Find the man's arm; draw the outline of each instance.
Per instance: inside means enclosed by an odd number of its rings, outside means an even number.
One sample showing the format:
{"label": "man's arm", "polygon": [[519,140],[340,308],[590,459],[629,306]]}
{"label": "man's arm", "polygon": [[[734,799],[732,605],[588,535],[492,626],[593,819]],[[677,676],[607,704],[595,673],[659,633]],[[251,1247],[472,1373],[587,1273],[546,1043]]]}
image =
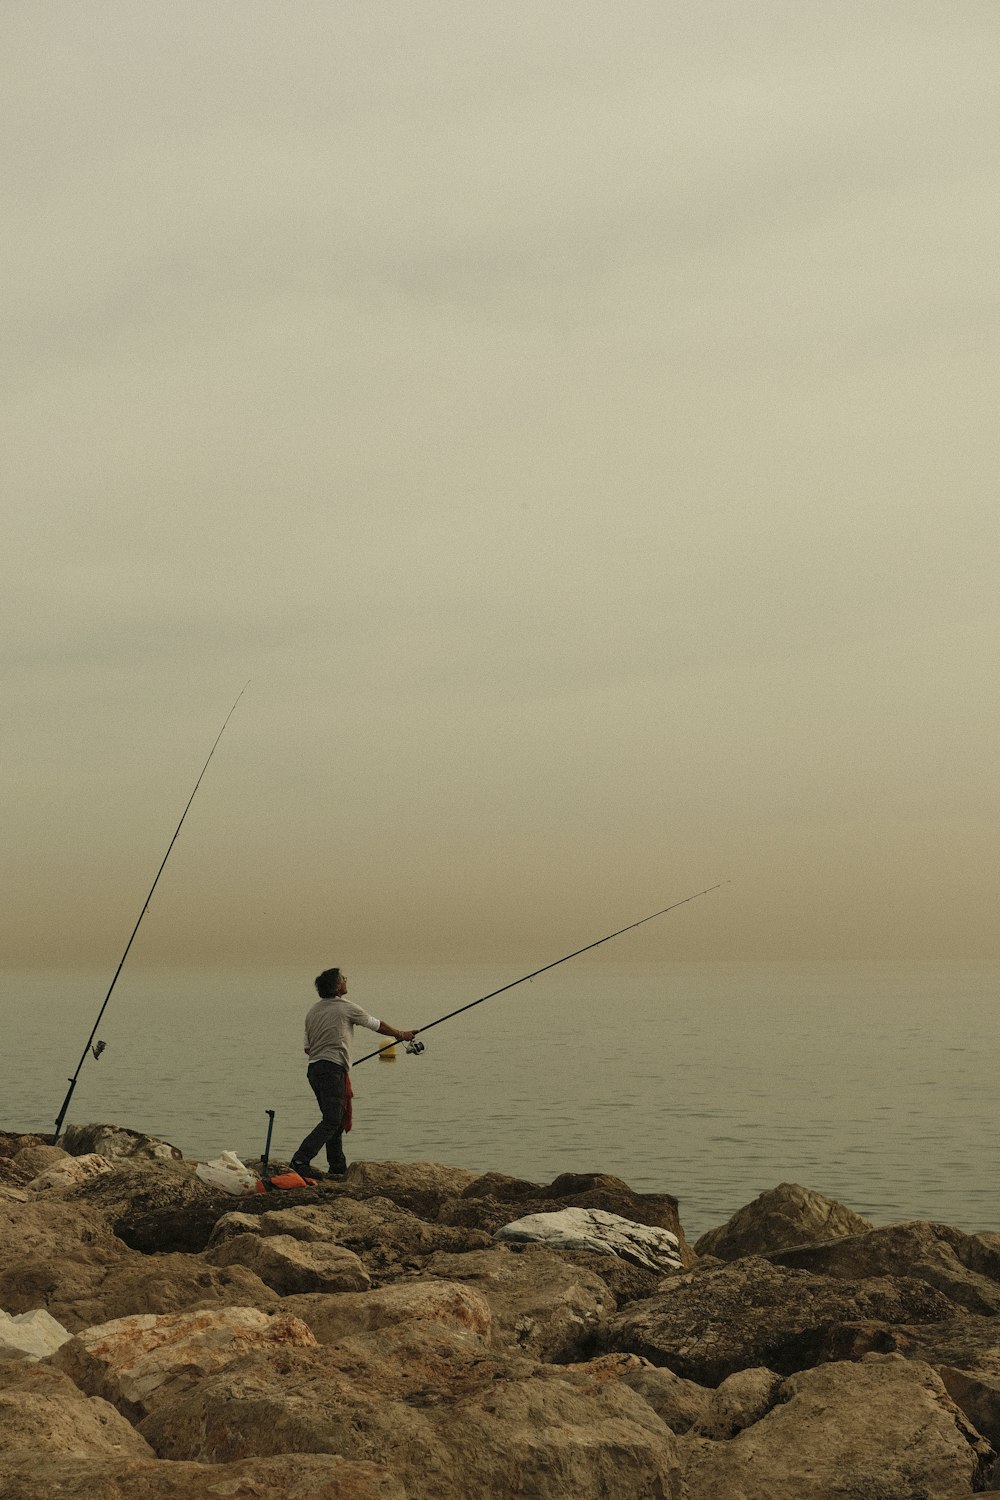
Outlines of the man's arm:
{"label": "man's arm", "polygon": [[392,1037],[398,1041],[408,1042],[414,1039],[417,1034],[417,1030],[400,1030],[395,1028],[385,1021],[380,1021],[378,1028],[379,1033]]}

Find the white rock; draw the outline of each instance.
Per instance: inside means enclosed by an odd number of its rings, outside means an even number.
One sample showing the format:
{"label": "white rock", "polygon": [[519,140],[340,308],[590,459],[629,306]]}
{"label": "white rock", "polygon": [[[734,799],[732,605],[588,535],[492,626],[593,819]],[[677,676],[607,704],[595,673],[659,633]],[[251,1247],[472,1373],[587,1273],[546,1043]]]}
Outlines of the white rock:
{"label": "white rock", "polygon": [[602,1210],[572,1207],[559,1211],[529,1215],[501,1227],[493,1236],[498,1241],[541,1243],[556,1249],[576,1249],[614,1255],[651,1271],[666,1272],[677,1270],[681,1267],[678,1238],[665,1228],[642,1225]]}
{"label": "white rock", "polygon": [[0,1359],[18,1359],[39,1360],[48,1356],[73,1336],[43,1308],[12,1316],[0,1309]]}
{"label": "white rock", "polygon": [[31,1181],[27,1186],[30,1192],[41,1193],[74,1187],[94,1177],[110,1173],[114,1170],[113,1164],[106,1158],[95,1153],[76,1157],[69,1156],[49,1168]]}

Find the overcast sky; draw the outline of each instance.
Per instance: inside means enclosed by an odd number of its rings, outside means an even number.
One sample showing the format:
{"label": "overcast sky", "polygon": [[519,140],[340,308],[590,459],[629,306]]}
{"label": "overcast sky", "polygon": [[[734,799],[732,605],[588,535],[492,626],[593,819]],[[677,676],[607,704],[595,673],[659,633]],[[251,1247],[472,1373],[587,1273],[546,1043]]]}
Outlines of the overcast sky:
{"label": "overcast sky", "polygon": [[3,946],[9,963],[115,963],[218,728],[249,680],[172,856],[136,948],[147,962],[445,960],[492,954],[524,970],[719,880],[732,884],[602,951],[622,959],[998,956],[998,207],[1000,14],[995,0],[756,0],[450,3],[5,3],[2,16],[2,395],[6,541],[2,550]]}

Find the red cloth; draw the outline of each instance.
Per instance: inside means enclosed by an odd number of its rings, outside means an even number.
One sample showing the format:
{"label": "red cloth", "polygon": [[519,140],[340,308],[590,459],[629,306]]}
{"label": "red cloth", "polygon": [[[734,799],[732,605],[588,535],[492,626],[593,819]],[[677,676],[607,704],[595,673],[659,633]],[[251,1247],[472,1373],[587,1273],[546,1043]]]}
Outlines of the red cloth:
{"label": "red cloth", "polygon": [[348,1132],[352,1129],[353,1117],[353,1109],[352,1105],[353,1093],[350,1072],[348,1071],[345,1078],[344,1101],[342,1115],[342,1128],[344,1132]]}

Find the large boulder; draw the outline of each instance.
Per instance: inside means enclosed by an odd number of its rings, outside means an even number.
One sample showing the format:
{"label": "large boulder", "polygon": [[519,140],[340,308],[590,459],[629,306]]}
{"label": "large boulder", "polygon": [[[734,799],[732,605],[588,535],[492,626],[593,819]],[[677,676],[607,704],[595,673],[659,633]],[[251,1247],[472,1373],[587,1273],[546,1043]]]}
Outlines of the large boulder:
{"label": "large boulder", "polygon": [[533,1213],[498,1228],[494,1238],[503,1243],[538,1243],[553,1249],[581,1250],[616,1256],[641,1268],[666,1274],[681,1269],[678,1239],[670,1230],[643,1225],[598,1209],[573,1207],[550,1213]]}
{"label": "large boulder", "polygon": [[52,1313],[72,1331],[136,1314],[165,1314],[214,1306],[248,1306],[268,1310],[279,1298],[253,1271],[239,1264],[220,1268],[206,1263],[201,1257],[174,1252],[148,1257],[131,1251],[124,1260],[113,1261],[102,1274],[95,1275],[88,1287],[54,1293],[49,1303]]}
{"label": "large boulder", "polygon": [[49,1152],[55,1149],[58,1156],[66,1154],[51,1147],[46,1137],[35,1134],[22,1134],[0,1131],[0,1197],[5,1196],[6,1192],[19,1189],[58,1157],[53,1156],[46,1160],[41,1156],[19,1160],[22,1152]]}
{"label": "large boulder", "polygon": [[247,1233],[223,1240],[205,1252],[204,1260],[218,1267],[245,1266],[281,1296],[309,1292],[348,1292],[365,1290],[370,1284],[370,1278],[361,1261],[353,1252],[334,1242],[304,1241],[287,1234],[267,1235]]}
{"label": "large boulder", "polygon": [[644,1398],[660,1418],[677,1434],[686,1433],[707,1416],[714,1391],[699,1384],[685,1379],[667,1368],[654,1366],[647,1360],[641,1359],[639,1365],[624,1372],[621,1377],[624,1383]]}
{"label": "large boulder", "polygon": [[876,1228],[859,1234],[774,1252],[767,1257],[775,1263],[856,1280],[866,1277],[888,1275],[917,1277],[945,1293],[955,1304],[975,1313],[992,1316],[1000,1312],[1000,1283],[963,1263],[962,1252],[967,1236],[946,1225],[917,1221]]}
{"label": "large boulder", "polygon": [[165,1388],[200,1380],[252,1351],[276,1346],[284,1350],[297,1347],[319,1347],[312,1333],[298,1318],[282,1313],[271,1316],[251,1308],[224,1308],[160,1316],[146,1315],[128,1317],[86,1329],[58,1349],[49,1362],[70,1376],[84,1392],[109,1400],[131,1421],[138,1421],[162,1397]]}
{"label": "large boulder", "polygon": [[111,1159],[140,1158],[156,1160],[182,1160],[182,1152],[176,1147],[166,1142],[119,1125],[93,1123],[80,1126],[68,1125],[60,1138],[64,1150],[75,1157],[95,1153]]}
{"label": "large boulder", "polygon": [[664,1272],[647,1270],[617,1256],[589,1251],[572,1251],[560,1248],[557,1253],[572,1264],[585,1268],[597,1275],[605,1284],[614,1297],[617,1306],[621,1307],[632,1301],[643,1300],[658,1292]]}
{"label": "large boulder", "polygon": [[895,1353],[931,1366],[969,1421],[1000,1451],[1000,1318],[960,1315],[943,1322],[909,1326],[892,1326],[872,1320],[842,1325],[831,1341],[828,1355],[834,1359],[858,1359],[871,1352]]}
{"label": "large boulder", "polygon": [[471,1286],[489,1303],[493,1324],[493,1341],[498,1348],[522,1351],[538,1359],[560,1363],[580,1360],[591,1354],[602,1322],[615,1311],[615,1299],[602,1280],[591,1271],[541,1246],[528,1245],[521,1247],[501,1247],[458,1255],[441,1253],[427,1260],[423,1276]]}
{"label": "large boulder", "polygon": [[68,1154],[59,1147],[41,1144],[23,1146],[14,1155],[12,1159],[13,1166],[27,1173],[29,1181],[58,1163],[66,1160]]}
{"label": "large boulder", "polygon": [[849,1235],[861,1234],[873,1227],[871,1223],[844,1205],[794,1183],[783,1183],[762,1193],[750,1203],[741,1208],[724,1224],[699,1237],[694,1247],[697,1256],[712,1256],[725,1261]]}
{"label": "large boulder", "polygon": [[386,1465],[399,1477],[410,1500],[506,1500],[517,1493],[544,1500],[674,1500],[679,1497],[677,1441],[641,1398],[617,1381],[595,1382],[585,1389],[526,1359],[491,1356],[479,1341],[429,1325],[411,1322],[313,1350],[262,1351],[196,1383],[163,1402],[142,1424],[143,1433],[163,1458],[229,1463],[238,1457],[284,1451],[324,1452]]}
{"label": "large boulder", "polygon": [[786,1376],[826,1358],[832,1331],[840,1324],[869,1317],[888,1323],[914,1323],[944,1319],[954,1312],[954,1304],[943,1294],[919,1280],[900,1277],[868,1278],[854,1282],[775,1265],[766,1259],[751,1257],[717,1268],[667,1278],[657,1296],[629,1306],[607,1319],[598,1333],[599,1349],[633,1351],[697,1383],[716,1387],[729,1374],[753,1367],[766,1367]]}
{"label": "large boulder", "polygon": [[728,1377],[715,1389],[706,1388],[653,1365],[643,1357],[632,1354],[615,1353],[596,1357],[588,1362],[559,1367],[560,1373],[575,1381],[620,1380],[643,1397],[663,1421],[678,1435],[687,1433],[720,1441],[728,1440],[764,1416],[778,1402],[783,1383],[781,1376],[765,1368],[741,1370]]}
{"label": "large boulder", "polygon": [[229,1464],[170,1463],[152,1460],[48,1457],[25,1459],[0,1470],[0,1492],[5,1500],[217,1500],[256,1497],[265,1500],[280,1496],[282,1500],[410,1500],[399,1481],[385,1466],[345,1460],[328,1454],[288,1453],[272,1457],[248,1459]]}
{"label": "large boulder", "polygon": [[106,1273],[109,1266],[128,1259],[127,1247],[113,1235],[104,1217],[91,1208],[59,1199],[45,1198],[30,1202],[0,1200],[0,1307],[11,1313],[30,1312],[42,1306],[63,1322],[61,1306],[77,1297],[89,1295]]}
{"label": "large boulder", "polygon": [[312,1331],[321,1344],[339,1342],[348,1337],[408,1321],[426,1322],[489,1341],[492,1328],[492,1316],[489,1304],[481,1294],[468,1285],[435,1280],[429,1283],[421,1281],[399,1282],[376,1290],[336,1295],[316,1293],[284,1297],[281,1302],[281,1310],[300,1318]]}
{"label": "large boulder", "polygon": [[738,1371],[729,1376],[710,1394],[708,1403],[691,1428],[694,1434],[720,1441],[727,1441],[759,1420],[778,1403],[782,1386],[782,1377],[767,1368],[753,1368]]}
{"label": "large boulder", "polygon": [[1000,1283],[1000,1232],[982,1232],[963,1236],[957,1250],[960,1259],[965,1266]]}
{"label": "large boulder", "polygon": [[[120,1413],[104,1399],[87,1397],[67,1375],[44,1364],[0,1360],[0,1475],[7,1465],[23,1461],[41,1469],[50,1454],[79,1458],[90,1456],[148,1459],[154,1457],[151,1448]],[[6,1498],[8,1492],[0,1476],[0,1494]]]}
{"label": "large boulder", "polygon": [[931,1369],[896,1357],[874,1355],[860,1363],[827,1365],[792,1376],[782,1386],[779,1403],[729,1441],[686,1438],[685,1482],[690,1500],[845,1500],[914,1500],[918,1495],[939,1500],[958,1500],[980,1486],[992,1454],[989,1444],[967,1424]]}
{"label": "large boulder", "polygon": [[344,1195],[362,1199],[372,1197],[385,1198],[425,1219],[434,1221],[443,1202],[459,1197],[479,1175],[467,1169],[450,1167],[430,1162],[403,1163],[394,1161],[374,1162],[352,1162],[340,1189]]}

